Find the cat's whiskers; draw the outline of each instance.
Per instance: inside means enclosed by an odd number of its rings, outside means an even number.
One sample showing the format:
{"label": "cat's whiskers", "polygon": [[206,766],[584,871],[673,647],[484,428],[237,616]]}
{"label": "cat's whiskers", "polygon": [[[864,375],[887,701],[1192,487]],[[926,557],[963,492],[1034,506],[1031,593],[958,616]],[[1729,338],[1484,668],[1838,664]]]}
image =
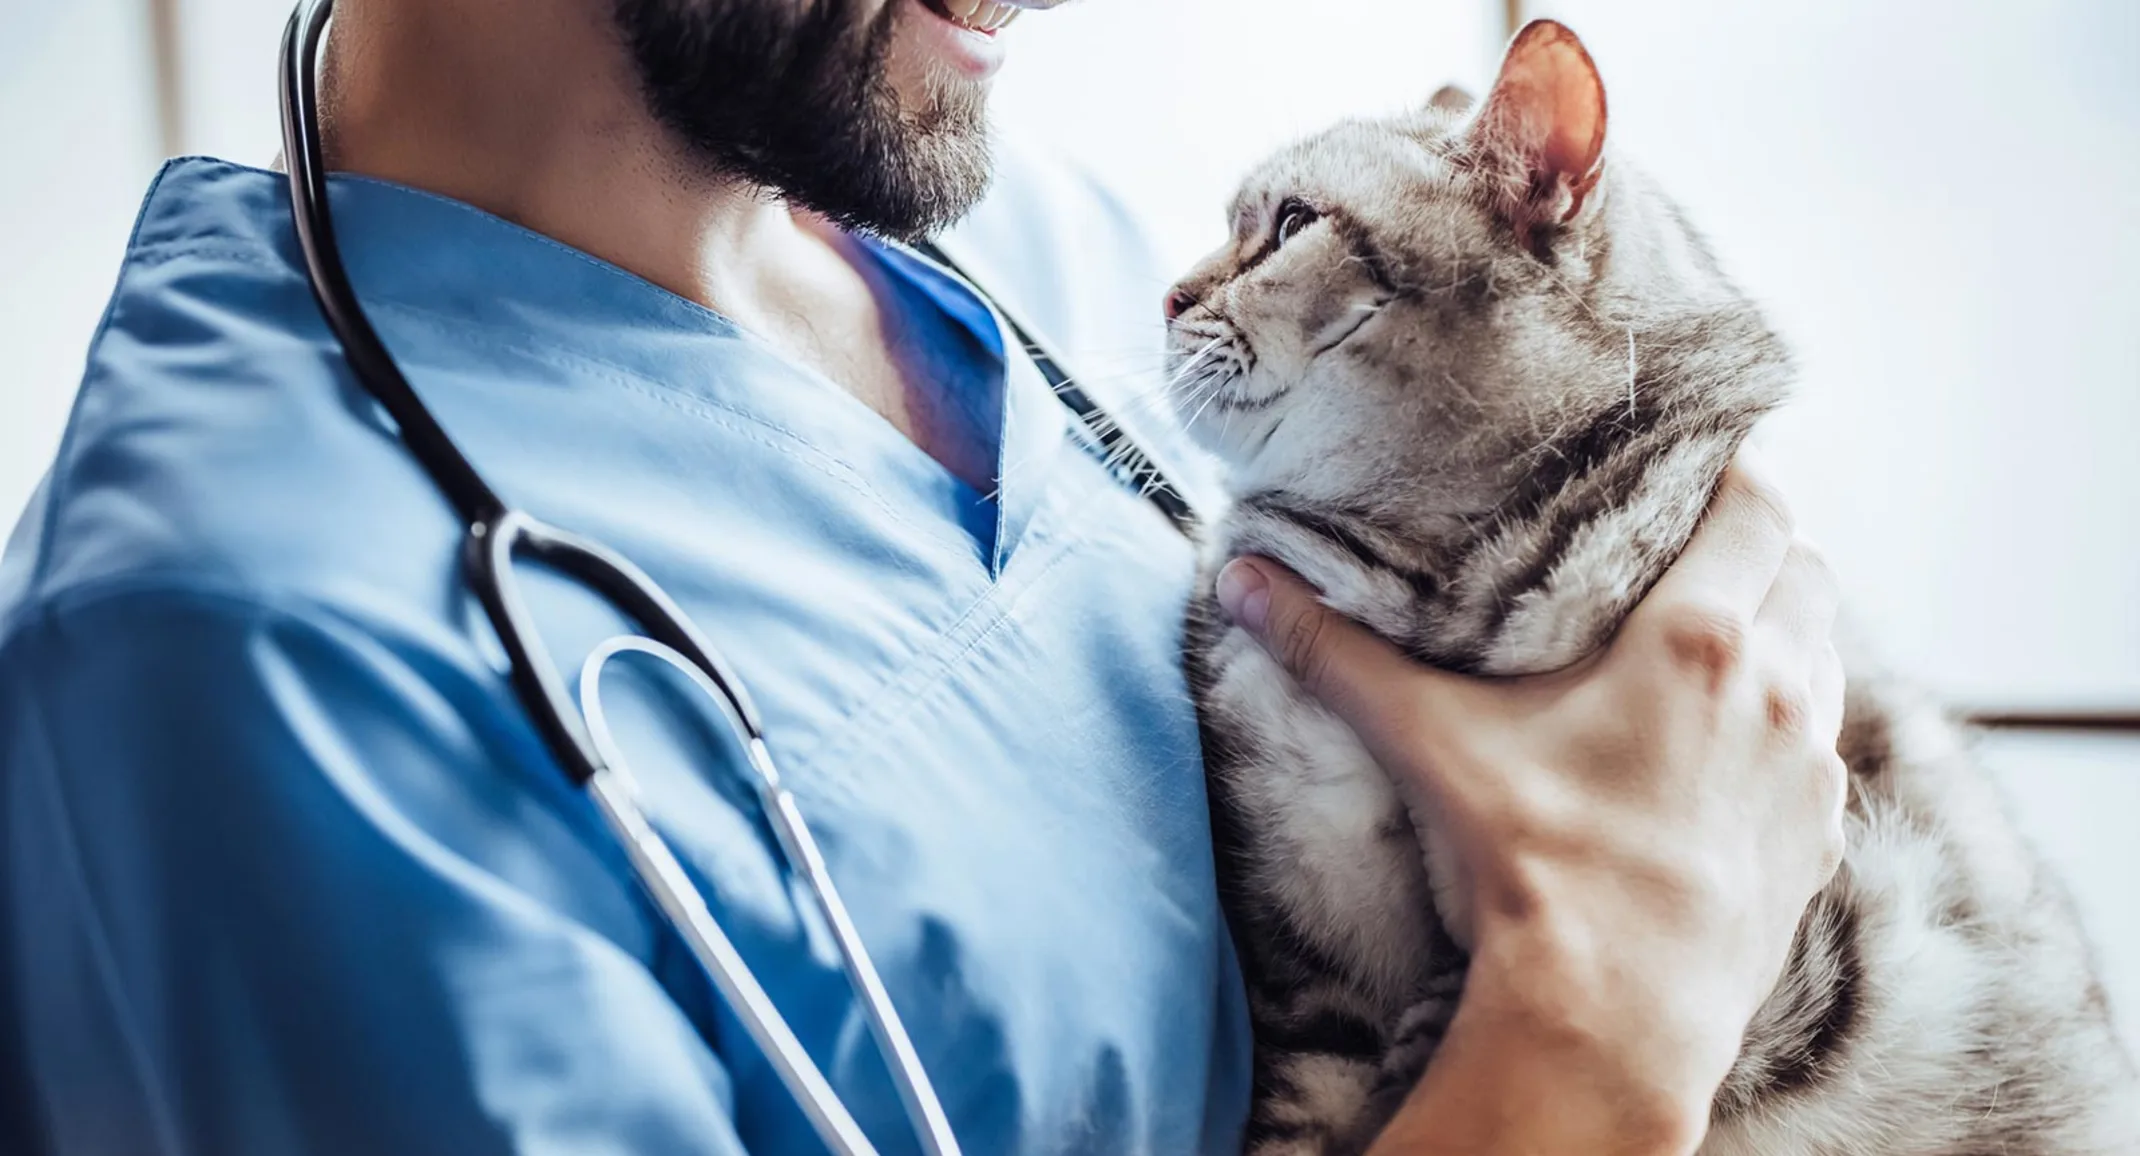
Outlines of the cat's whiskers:
{"label": "cat's whiskers", "polygon": [[[1168,384],[1168,392],[1178,411],[1192,411],[1182,423],[1185,427],[1192,424],[1217,397],[1232,375],[1220,371],[1218,366],[1205,362],[1210,354],[1226,342],[1224,335],[1213,339],[1202,347],[1183,364]],[[1181,387],[1185,384],[1189,387],[1185,391]]]}
{"label": "cat's whiskers", "polygon": [[1184,422],[1184,426],[1193,426],[1207,408],[1215,402],[1234,378],[1234,374],[1213,372],[1206,375],[1208,386],[1202,401]]}
{"label": "cat's whiskers", "polygon": [[1175,387],[1212,352],[1226,340],[1224,334],[1214,337],[1181,364],[1165,383],[1165,388],[1170,390]]}
{"label": "cat's whiskers", "polygon": [[[1228,340],[1224,334],[1212,338],[1183,361],[1156,389],[1137,390],[1118,405],[1103,410],[1084,428],[1098,438],[1134,431],[1124,419],[1148,413],[1161,414],[1183,382],[1196,374],[1186,399],[1179,404],[1184,408],[1201,398],[1208,405],[1207,389],[1213,397],[1227,375],[1215,373],[1206,359]],[[1053,392],[1059,396],[1071,389],[1087,389],[1087,383],[1127,381],[1144,378],[1152,363],[1148,352],[1136,351],[1131,367],[1122,373],[1096,375],[1086,374],[1050,385]],[[1118,470],[1141,448],[1133,439],[1126,438],[1100,456],[1101,465],[1110,472]],[[987,498],[997,501],[1012,475],[1027,464],[1026,459],[1007,463]],[[1140,496],[1147,496],[1158,483],[1149,479],[1140,488]],[[1089,364],[1089,359],[1081,357],[1079,361]]]}
{"label": "cat's whiskers", "polygon": [[1230,434],[1231,421],[1238,411],[1232,407],[1225,407],[1221,409],[1220,430],[1219,439],[1223,442]]}
{"label": "cat's whiskers", "polygon": [[1631,422],[1637,415],[1636,389],[1638,372],[1635,334],[1633,327],[1629,325],[1627,332],[1628,365],[1627,388],[1628,415]]}
{"label": "cat's whiskers", "polygon": [[[1141,390],[1131,395],[1121,406],[1101,410],[1089,424],[1078,423],[1099,438],[1125,429],[1120,416],[1156,405],[1165,400],[1166,392],[1163,388],[1158,390]],[[1134,366],[1122,372],[1109,374],[1084,374],[1050,384],[1050,391],[1059,397],[1072,388],[1082,390],[1091,383],[1118,382],[1146,378],[1152,361],[1148,350],[1136,357]],[[1033,459],[1022,459],[1005,463],[995,485],[986,495],[987,500],[997,501],[1014,474],[1026,466]],[[1102,466],[1112,471],[1119,467],[1126,456],[1138,448],[1125,442],[1118,445],[1101,459]],[[1080,356],[1080,364],[1090,364],[1091,358]]]}

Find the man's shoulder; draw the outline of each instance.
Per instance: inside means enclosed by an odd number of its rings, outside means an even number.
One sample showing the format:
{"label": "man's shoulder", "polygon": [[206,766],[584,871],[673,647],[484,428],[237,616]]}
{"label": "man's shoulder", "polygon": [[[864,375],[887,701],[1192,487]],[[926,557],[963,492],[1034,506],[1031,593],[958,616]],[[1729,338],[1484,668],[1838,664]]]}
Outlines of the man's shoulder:
{"label": "man's shoulder", "polygon": [[0,632],[44,604],[99,589],[260,590],[310,594],[365,565],[365,540],[378,516],[427,509],[443,536],[451,522],[434,504],[395,500],[424,493],[376,419],[357,404],[273,209],[273,174],[193,159],[169,165],[148,194],[107,313],[89,351],[72,413],[49,471],[16,526],[0,565]]}

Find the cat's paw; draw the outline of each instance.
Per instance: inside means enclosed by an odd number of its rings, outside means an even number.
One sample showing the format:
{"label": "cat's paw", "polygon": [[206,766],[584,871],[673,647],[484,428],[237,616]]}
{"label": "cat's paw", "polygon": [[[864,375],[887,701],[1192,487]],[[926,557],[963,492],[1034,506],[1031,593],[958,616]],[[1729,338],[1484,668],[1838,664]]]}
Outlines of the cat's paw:
{"label": "cat's paw", "polygon": [[1462,989],[1462,972],[1449,972],[1430,983],[1428,993],[1407,1009],[1397,1022],[1379,1068],[1375,1092],[1378,1102],[1407,1096],[1423,1075],[1431,1058],[1440,1045],[1456,1012]]}

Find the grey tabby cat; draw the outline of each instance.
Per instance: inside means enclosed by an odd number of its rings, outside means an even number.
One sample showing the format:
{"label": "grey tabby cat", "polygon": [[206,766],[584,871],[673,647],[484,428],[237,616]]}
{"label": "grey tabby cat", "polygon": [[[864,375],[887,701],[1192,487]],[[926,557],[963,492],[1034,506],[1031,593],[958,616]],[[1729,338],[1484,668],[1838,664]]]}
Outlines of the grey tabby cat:
{"label": "grey tabby cat", "polygon": [[[1560,669],[1600,646],[1681,549],[1749,427],[1784,397],[1791,374],[1785,347],[1725,277],[1676,208],[1631,168],[1604,158],[1605,93],[1588,53],[1564,26],[1538,21],[1514,40],[1492,93],[1473,111],[1444,96],[1413,116],[1345,123],[1281,152],[1249,180],[1235,203],[1233,239],[1179,284],[1169,304],[1178,400],[1194,434],[1228,463],[1231,507],[1208,541],[1206,574],[1243,552],[1276,557],[1319,586],[1328,602],[1433,665],[1500,676]],[[1939,712],[1855,671],[1841,751],[1852,770],[1847,865],[1806,914],[1784,977],[1759,1013],[1715,1105],[1705,1155],[2140,1153],[2140,1085],[2111,1028],[2103,991],[2061,888],[2010,827],[1993,786]],[[1265,653],[1222,619],[1206,594],[1191,619],[1190,660],[1202,710],[1228,909],[1248,977],[1258,1052],[1249,1151],[1260,1156],[1358,1151],[1418,1078],[1453,1010],[1467,962],[1431,881],[1444,876],[1431,819],[1419,826],[1344,725],[1305,699]]]}

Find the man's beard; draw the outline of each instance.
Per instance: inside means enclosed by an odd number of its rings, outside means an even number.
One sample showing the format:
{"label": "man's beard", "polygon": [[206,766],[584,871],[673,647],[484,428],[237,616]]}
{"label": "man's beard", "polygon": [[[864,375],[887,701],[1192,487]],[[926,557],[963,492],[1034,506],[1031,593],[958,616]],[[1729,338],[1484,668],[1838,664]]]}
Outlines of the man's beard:
{"label": "man's beard", "polygon": [[655,116],[715,172],[761,187],[850,228],[912,240],[936,232],[960,218],[985,192],[991,177],[983,93],[979,86],[935,80],[914,107],[905,107],[886,73],[898,20],[907,12],[903,0],[889,0],[873,15],[864,15],[864,0],[615,0],[616,19]]}

